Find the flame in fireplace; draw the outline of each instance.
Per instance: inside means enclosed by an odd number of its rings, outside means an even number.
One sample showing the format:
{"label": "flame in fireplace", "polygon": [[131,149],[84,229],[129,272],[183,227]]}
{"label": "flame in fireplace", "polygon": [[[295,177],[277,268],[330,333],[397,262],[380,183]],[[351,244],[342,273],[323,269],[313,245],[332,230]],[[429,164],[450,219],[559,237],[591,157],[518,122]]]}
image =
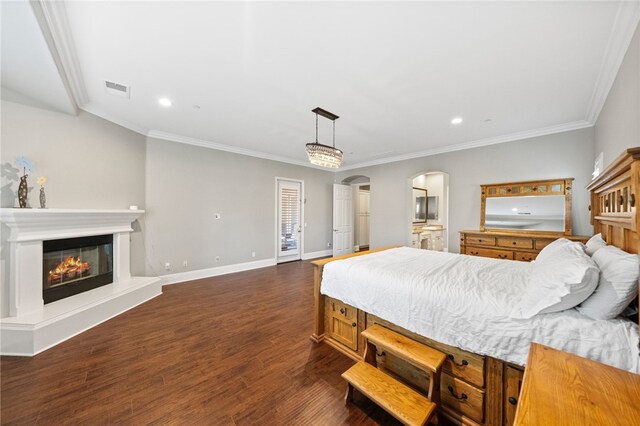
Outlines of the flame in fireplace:
{"label": "flame in fireplace", "polygon": [[59,263],[54,269],[49,271],[48,279],[48,283],[51,284],[59,283],[63,280],[79,278],[89,273],[91,266],[89,262],[83,262],[79,257],[75,258],[71,256],[66,258],[63,262]]}

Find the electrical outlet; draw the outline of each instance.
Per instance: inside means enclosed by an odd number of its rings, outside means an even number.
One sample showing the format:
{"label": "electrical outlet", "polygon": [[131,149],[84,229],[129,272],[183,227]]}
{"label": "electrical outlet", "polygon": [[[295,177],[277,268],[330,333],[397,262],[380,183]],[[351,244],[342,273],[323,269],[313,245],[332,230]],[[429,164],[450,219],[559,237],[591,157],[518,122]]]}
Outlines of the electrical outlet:
{"label": "electrical outlet", "polygon": [[331,248],[332,247],[332,243],[330,242],[327,243],[327,248]]}
{"label": "electrical outlet", "polygon": [[186,260],[184,260],[182,264],[184,268],[185,267],[188,267],[188,261]]}
{"label": "electrical outlet", "polygon": [[166,262],[164,266],[164,267],[166,271],[170,271],[171,269],[171,264],[168,262]]}
{"label": "electrical outlet", "polygon": [[254,250],[251,254],[252,258],[255,258],[256,257],[256,253]]}
{"label": "electrical outlet", "polygon": [[215,256],[215,262],[219,262],[220,260],[220,256]]}

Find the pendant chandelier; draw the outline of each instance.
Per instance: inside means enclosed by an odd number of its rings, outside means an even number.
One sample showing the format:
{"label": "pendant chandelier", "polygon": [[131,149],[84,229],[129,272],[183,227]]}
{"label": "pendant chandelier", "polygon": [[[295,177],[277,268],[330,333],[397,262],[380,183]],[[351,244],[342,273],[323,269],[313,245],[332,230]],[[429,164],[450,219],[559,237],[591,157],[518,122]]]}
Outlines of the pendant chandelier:
{"label": "pendant chandelier", "polygon": [[[313,164],[328,168],[339,168],[343,159],[343,152],[335,147],[335,120],[340,117],[319,107],[318,107],[312,110],[316,115],[316,135],[315,142],[306,144],[306,151],[310,162]],[[320,115],[333,121],[333,146],[324,145],[318,142],[318,116]]]}

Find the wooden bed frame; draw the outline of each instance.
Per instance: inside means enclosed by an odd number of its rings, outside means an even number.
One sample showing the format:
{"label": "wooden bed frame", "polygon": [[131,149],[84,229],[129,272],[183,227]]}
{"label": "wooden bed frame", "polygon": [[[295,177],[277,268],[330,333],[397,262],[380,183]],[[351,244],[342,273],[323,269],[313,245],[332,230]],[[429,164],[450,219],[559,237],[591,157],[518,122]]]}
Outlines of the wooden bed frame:
{"label": "wooden bed frame", "polygon": [[[446,391],[442,390],[443,403],[439,408],[439,413],[454,424],[496,426],[511,425],[515,416],[517,401],[523,374],[523,368],[491,357],[479,355],[440,343],[408,331],[368,313],[354,308],[320,293],[320,287],[324,265],[332,261],[388,249],[392,247],[385,248],[314,261],[315,328],[311,338],[314,342],[324,342],[355,360],[361,360],[365,344],[360,332],[373,324],[378,323],[444,352],[448,355],[442,370],[470,396],[458,405],[454,399],[448,406],[444,403]],[[630,253],[640,254],[640,218],[637,214],[637,205],[640,201],[640,147],[628,149],[589,184],[591,221],[595,233],[601,233],[606,242]],[[409,383],[419,388],[422,378],[419,373],[399,364],[395,361],[382,361],[382,367],[402,377]],[[638,315],[634,319],[638,324]]]}

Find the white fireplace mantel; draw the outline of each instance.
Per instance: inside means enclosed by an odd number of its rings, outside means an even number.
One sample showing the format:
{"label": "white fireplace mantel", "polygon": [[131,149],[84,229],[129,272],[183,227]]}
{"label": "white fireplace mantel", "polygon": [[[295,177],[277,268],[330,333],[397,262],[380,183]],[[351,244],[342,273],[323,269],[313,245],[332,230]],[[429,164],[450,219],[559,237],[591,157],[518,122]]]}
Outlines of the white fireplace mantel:
{"label": "white fireplace mantel", "polygon": [[[132,223],[144,214],[142,210],[32,209],[2,208],[0,212],[0,221],[3,225],[4,264],[9,268],[8,282],[3,285],[8,286],[9,314],[0,320],[1,342],[0,353],[14,355],[33,355],[100,323],[162,293],[160,279],[152,277],[130,277],[130,251],[129,234],[133,231]],[[107,234],[113,234],[113,283],[45,305],[42,291],[43,241]]]}
{"label": "white fireplace mantel", "polygon": [[144,210],[140,210],[56,209],[28,209],[2,208],[0,212],[0,221],[10,228],[9,242],[20,242],[78,237],[93,235],[112,234],[132,231],[131,223],[144,214]]}

